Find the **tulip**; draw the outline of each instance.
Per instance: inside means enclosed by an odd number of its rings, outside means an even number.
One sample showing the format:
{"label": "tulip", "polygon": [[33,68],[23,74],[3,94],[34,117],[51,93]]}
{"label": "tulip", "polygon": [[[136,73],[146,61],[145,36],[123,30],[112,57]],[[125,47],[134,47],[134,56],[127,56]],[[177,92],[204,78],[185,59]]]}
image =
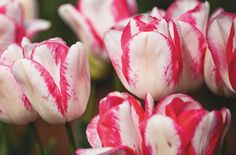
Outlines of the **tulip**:
{"label": "tulip", "polygon": [[73,29],[76,34],[82,41],[89,50],[95,55],[101,58],[106,57],[106,53],[104,49],[103,37],[105,32],[108,30],[118,22],[129,17],[133,15],[137,12],[137,5],[135,0],[78,0],[77,8],[76,8],[70,4],[66,4],[62,5],[59,9],[59,14],[66,23]]}
{"label": "tulip", "polygon": [[89,142],[92,147],[91,149],[77,149],[77,155],[95,154],[113,154],[111,153],[138,155],[178,155],[185,155],[183,154],[193,155],[202,154],[200,155],[214,154],[228,130],[230,122],[230,111],[224,107],[220,111],[214,110],[209,112],[202,107],[200,103],[196,101],[189,96],[182,94],[175,94],[166,97],[159,102],[154,109],[153,98],[148,93],[145,99],[145,112],[140,103],[130,95],[126,93],[113,92],[109,94],[99,102],[99,114],[93,118],[87,127],[86,133]]}
{"label": "tulip", "polygon": [[199,29],[204,35],[205,37],[208,21],[209,11],[210,9],[209,4],[207,1],[203,3],[198,0],[175,0],[168,8],[165,13],[165,18],[169,19],[177,19],[186,22],[190,23]]}
{"label": "tulip", "polygon": [[78,42],[69,48],[64,41],[58,38],[55,38],[39,43],[30,44],[25,47],[26,58],[18,60],[13,64],[12,69],[13,74],[16,80],[31,103],[34,110],[46,121],[53,124],[66,123],[76,119],[83,114],[86,108],[90,90],[90,77],[88,67],[87,53],[81,43]]}
{"label": "tulip", "polygon": [[208,45],[209,47],[209,51],[205,59],[205,80],[209,88],[216,94],[229,96],[236,93],[236,51],[235,42],[236,36],[235,38],[236,26],[236,14],[228,13],[222,9],[218,9],[212,16],[210,20],[209,25],[207,36]]}
{"label": "tulip", "polygon": [[148,15],[139,15],[134,17],[133,17],[123,30],[121,29],[114,28],[106,33],[104,38],[104,42],[110,59],[116,72],[124,86],[131,92],[140,98],[144,98],[147,93],[149,93],[154,97],[155,101],[164,96],[172,93],[176,91],[187,91],[196,89],[201,85],[203,77],[203,63],[206,46],[203,34],[194,26],[186,22],[180,21],[168,21],[164,18],[159,19]]}
{"label": "tulip", "polygon": [[19,59],[23,58],[24,52],[22,49],[23,45],[26,40],[22,40],[22,47],[16,44],[11,44],[0,56],[0,89],[0,120],[6,122],[6,123],[21,124],[25,124],[29,123],[33,121],[37,118],[37,114],[36,113],[32,108],[31,104],[26,96],[23,92],[19,85],[14,78],[14,77],[11,71],[12,65],[13,63]]}
{"label": "tulip", "polygon": [[14,0],[2,0],[0,4],[0,22],[1,20],[0,29],[1,33],[0,46],[0,53],[4,51],[10,44],[15,43],[20,44],[21,41],[23,37],[32,37],[38,32],[42,30],[48,29],[50,27],[50,23],[48,21],[35,19],[30,21],[25,19],[26,18],[24,14],[25,9],[18,1]]}
{"label": "tulip", "polygon": [[25,18],[30,20],[36,18],[38,15],[38,0],[16,0],[21,3],[24,9]]}

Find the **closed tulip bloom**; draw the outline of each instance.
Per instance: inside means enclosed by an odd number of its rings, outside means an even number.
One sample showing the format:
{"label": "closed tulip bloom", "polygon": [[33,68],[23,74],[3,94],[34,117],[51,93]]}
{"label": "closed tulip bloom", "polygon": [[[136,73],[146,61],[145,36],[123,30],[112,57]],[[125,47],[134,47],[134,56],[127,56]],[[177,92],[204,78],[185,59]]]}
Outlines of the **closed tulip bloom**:
{"label": "closed tulip bloom", "polygon": [[137,12],[137,5],[135,0],[78,0],[77,8],[70,4],[66,4],[62,5],[59,9],[59,14],[66,23],[73,29],[76,34],[82,41],[91,52],[97,56],[101,58],[106,57],[106,53],[104,49],[103,39],[104,33],[108,30],[118,22],[129,17],[133,15]]}
{"label": "closed tulip bloom", "polygon": [[155,108],[152,97],[148,94],[145,99],[145,111],[139,102],[129,94],[125,93],[114,92],[109,94],[99,102],[99,114],[92,119],[87,128],[86,132],[88,140],[92,148],[90,149],[77,149],[77,155],[95,154],[93,155],[103,154],[105,155],[114,153],[136,155],[201,155],[205,155],[214,154],[221,143],[226,133],[227,133],[230,122],[230,113],[228,109],[224,108],[218,111],[214,110],[210,112],[204,109],[199,102],[184,94],[176,94],[168,96],[162,99]]}
{"label": "closed tulip bloom", "polygon": [[168,21],[164,18],[158,19],[155,17],[147,15],[140,15],[133,17],[123,30],[115,28],[107,32],[104,38],[104,42],[110,59],[116,72],[124,86],[131,92],[140,98],[144,98],[147,93],[150,93],[156,101],[161,97],[172,93],[176,91],[190,91],[198,88],[202,82],[203,76],[203,63],[206,46],[203,34],[194,26],[188,23],[181,21]]}
{"label": "closed tulip bloom", "polygon": [[38,32],[42,30],[48,29],[50,27],[50,23],[48,21],[35,19],[31,20],[27,20],[24,13],[25,12],[24,8],[21,3],[16,0],[2,0],[0,3],[0,30],[1,34],[0,45],[0,52],[3,52],[11,43],[15,43],[20,44],[23,37],[32,37]]}
{"label": "closed tulip bloom", "polygon": [[0,110],[0,120],[6,122],[6,123],[21,124],[25,124],[29,123],[33,121],[37,118],[37,114],[36,113],[32,108],[31,104],[26,96],[23,92],[19,85],[16,81],[11,71],[12,65],[15,61],[24,57],[24,52],[23,48],[16,44],[11,44],[0,56]]}
{"label": "closed tulip bloom", "polygon": [[210,9],[209,4],[207,1],[205,2],[204,3],[198,0],[175,0],[168,8],[165,13],[165,18],[170,19],[177,19],[186,22],[190,23],[199,29],[204,35],[205,37],[208,21],[209,11]]}
{"label": "closed tulip bloom", "polygon": [[32,105],[34,110],[47,122],[55,124],[69,122],[77,118],[83,114],[86,108],[88,99],[90,92],[90,77],[88,67],[87,53],[81,43],[78,42],[69,48],[64,41],[58,38],[55,38],[39,43],[30,44],[25,47],[27,58],[21,59],[15,62],[12,67],[12,71],[15,78]]}
{"label": "closed tulip bloom", "polygon": [[205,80],[209,88],[216,94],[229,96],[235,94],[236,92],[236,47],[235,43],[236,35],[235,36],[236,28],[236,14],[228,13],[223,11],[223,9],[218,9],[212,16],[210,21],[207,35],[207,39],[209,48],[209,51],[205,58]]}

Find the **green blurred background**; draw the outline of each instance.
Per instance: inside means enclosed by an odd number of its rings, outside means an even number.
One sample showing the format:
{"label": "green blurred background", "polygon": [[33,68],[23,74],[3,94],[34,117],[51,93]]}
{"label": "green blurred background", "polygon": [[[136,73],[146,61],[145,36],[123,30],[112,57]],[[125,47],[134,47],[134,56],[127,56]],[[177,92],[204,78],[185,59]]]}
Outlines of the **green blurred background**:
{"label": "green blurred background", "polygon": [[[77,1],[75,0],[39,0],[39,14],[40,18],[46,19],[52,22],[52,27],[47,31],[40,33],[34,41],[42,41],[54,37],[62,37],[70,46],[78,40],[75,35],[67,25],[62,21],[58,15],[57,10],[60,5],[64,3],[71,3],[75,5]],[[0,155],[9,155],[7,154],[19,155],[36,154],[33,144],[33,134],[30,129],[26,126],[18,126],[14,125],[0,124],[0,131],[3,133],[0,138]],[[54,154],[59,155],[70,154],[69,144],[68,143],[65,130],[62,125],[52,125],[48,124],[41,120],[38,120],[36,123],[40,136],[44,146],[49,154]],[[204,86],[203,88],[196,93],[193,94],[193,96],[204,103],[210,109],[215,108],[219,108],[223,106],[226,106],[231,109],[233,122],[232,120],[226,144],[226,151],[228,155],[232,155],[236,154],[236,147],[234,146],[236,143],[236,106],[235,99],[227,99],[223,97],[217,97],[214,95]],[[96,111],[92,114],[88,110],[84,117],[78,121],[74,121],[73,124],[76,139],[80,147],[89,147],[85,137],[85,128],[87,123],[90,118]],[[95,95],[95,100],[90,100],[91,104],[92,102],[96,105],[100,99],[104,96],[109,92],[114,90],[114,87],[111,85],[113,77],[112,73],[111,76],[104,80],[98,81],[92,81],[92,85],[97,87],[95,94],[94,89],[91,95]],[[145,12],[151,10],[154,6],[158,6],[160,8],[166,9],[173,0],[138,0],[139,12]],[[236,13],[236,0],[209,0],[212,12],[219,7],[223,7],[227,11],[231,12]],[[214,103],[216,104],[209,104]]]}

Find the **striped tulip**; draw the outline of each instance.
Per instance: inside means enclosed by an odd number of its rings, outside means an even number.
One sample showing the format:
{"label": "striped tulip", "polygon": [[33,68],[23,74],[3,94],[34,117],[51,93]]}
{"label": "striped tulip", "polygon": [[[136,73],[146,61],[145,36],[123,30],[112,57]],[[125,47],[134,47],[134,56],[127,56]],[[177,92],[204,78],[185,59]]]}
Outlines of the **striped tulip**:
{"label": "striped tulip", "polygon": [[205,70],[204,72],[205,80],[209,88],[216,94],[229,96],[235,94],[236,92],[236,46],[235,42],[236,38],[235,31],[236,33],[236,14],[228,13],[223,11],[223,9],[218,9],[212,16],[210,20],[209,25],[207,36],[208,46],[209,46],[209,50],[205,58]]}
{"label": "striped tulip", "polygon": [[209,11],[210,9],[209,4],[207,1],[203,3],[198,0],[175,0],[168,8],[165,13],[165,18],[169,19],[175,19],[190,23],[196,27],[197,27],[205,36],[207,27],[208,21]]}
{"label": "striped tulip", "polygon": [[69,48],[64,41],[58,38],[54,38],[40,43],[36,43],[25,46],[25,52],[26,58],[18,60],[13,64],[12,69],[13,74],[16,80],[31,103],[34,110],[46,121],[50,123],[56,124],[68,122],[78,118],[78,117],[82,115],[86,108],[88,99],[90,92],[90,77],[88,67],[87,53],[81,43],[78,42]]}
{"label": "striped tulip", "polygon": [[50,27],[50,23],[48,21],[35,19],[29,20],[27,20],[24,14],[25,9],[21,4],[21,3],[16,0],[1,0],[0,5],[0,30],[1,34],[0,45],[0,53],[4,51],[11,43],[15,43],[20,44],[21,41],[23,37],[32,37],[38,32],[49,28]]}
{"label": "striped tulip", "polygon": [[73,29],[76,34],[82,41],[90,51],[98,57],[103,58],[107,56],[104,47],[103,39],[104,33],[112,27],[116,23],[133,15],[137,12],[137,5],[135,0],[78,0],[77,8],[69,4],[62,5],[59,9],[59,14],[66,23]]}
{"label": "striped tulip", "polygon": [[150,93],[156,101],[161,97],[172,93],[176,91],[188,91],[197,88],[202,83],[203,75],[203,61],[206,45],[203,34],[194,26],[186,22],[180,21],[168,21],[164,18],[159,19],[148,15],[139,15],[132,18],[131,20],[123,30],[115,28],[107,32],[104,38],[104,42],[110,59],[123,85],[131,92],[140,98],[144,98],[147,93]]}
{"label": "striped tulip", "polygon": [[199,103],[188,96],[183,94],[176,94],[168,96],[160,101],[154,109],[153,98],[148,94],[145,99],[145,112],[137,100],[127,93],[114,92],[109,94],[99,102],[99,114],[92,119],[87,128],[86,132],[88,140],[92,148],[90,149],[78,149],[76,153],[85,155],[94,154],[94,155],[103,154],[111,154],[115,153],[119,154],[142,155],[194,155],[206,155],[213,154],[221,143],[228,129],[230,121],[230,113],[228,109],[224,108],[218,111],[216,110],[209,112],[203,108]]}
{"label": "striped tulip", "polygon": [[11,44],[0,56],[0,110],[0,120],[5,122],[7,123],[22,124],[26,124],[31,122],[35,120],[37,116],[36,112],[33,110],[31,105],[28,99],[16,81],[11,71],[12,65],[15,61],[24,57],[24,52],[22,48],[25,41],[27,40],[23,40],[22,45],[22,47],[16,44]]}

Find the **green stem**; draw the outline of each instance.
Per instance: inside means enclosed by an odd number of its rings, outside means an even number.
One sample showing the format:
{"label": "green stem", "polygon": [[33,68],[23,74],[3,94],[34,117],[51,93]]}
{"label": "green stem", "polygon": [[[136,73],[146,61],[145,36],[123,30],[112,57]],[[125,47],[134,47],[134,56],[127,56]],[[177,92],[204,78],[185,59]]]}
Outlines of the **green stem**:
{"label": "green stem", "polygon": [[29,125],[32,130],[33,134],[34,134],[34,138],[36,150],[37,151],[39,155],[45,155],[45,153],[43,149],[42,144],[40,140],[40,138],[34,123],[30,123]]}
{"label": "green stem", "polygon": [[70,123],[68,122],[66,122],[65,126],[67,133],[68,139],[71,147],[71,151],[72,155],[75,155],[76,145],[75,140],[73,134],[72,128]]}

